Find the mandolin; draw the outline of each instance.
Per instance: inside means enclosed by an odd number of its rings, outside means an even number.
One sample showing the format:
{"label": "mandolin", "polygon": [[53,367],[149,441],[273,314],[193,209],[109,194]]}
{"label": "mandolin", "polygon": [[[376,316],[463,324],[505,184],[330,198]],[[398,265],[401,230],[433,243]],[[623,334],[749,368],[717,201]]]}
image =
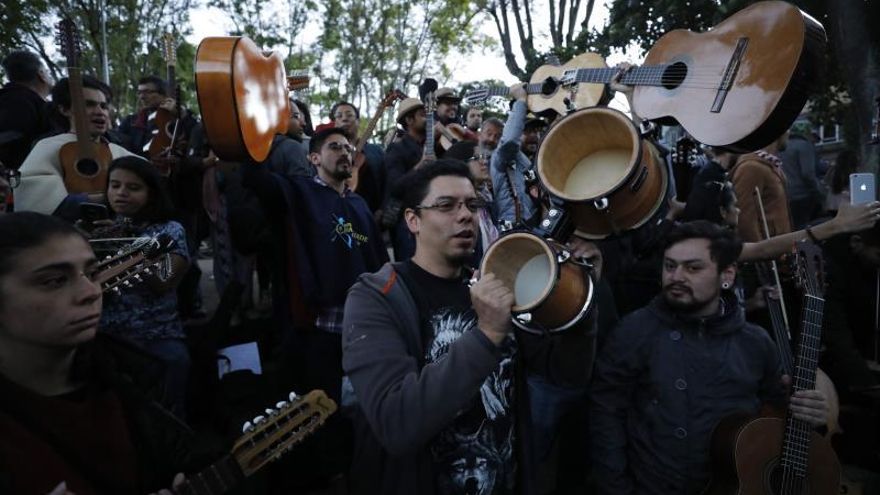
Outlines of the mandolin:
{"label": "mandolin", "polygon": [[366,157],[362,150],[373,133],[379,121],[387,109],[394,105],[396,101],[407,98],[398,88],[390,91],[385,95],[371,119],[364,130],[355,140],[355,150],[353,160],[353,164],[352,177],[346,181],[351,190],[357,191],[357,187],[362,175],[369,173],[367,167],[363,167],[366,161]]}
{"label": "mandolin", "polygon": [[274,409],[266,409],[267,416],[258,416],[252,421],[246,422],[243,427],[243,434],[235,443],[230,454],[199,473],[188,476],[184,484],[174,489],[177,495],[218,495],[227,492],[235,487],[245,478],[252,475],[271,461],[278,459],[308,435],[318,429],[337,408],[335,402],[322,391],[314,390],[302,397],[294,393],[289,394],[289,401],[283,401],[276,404]]}
{"label": "mandolin", "polygon": [[[633,101],[634,110],[641,118],[666,124],[679,123],[699,142],[738,153],[751,152],[768,145],[787,129],[803,109],[812,86],[819,78],[826,41],[825,31],[820,23],[793,5],[780,1],[765,1],[755,3],[736,13],[705,33],[696,33],[686,30],[674,30],[661,37],[649,51],[643,66],[630,69],[621,78],[620,83],[635,86]],[[560,84],[610,83],[617,75],[617,69],[577,68],[564,72]]]}
{"label": "mandolin", "polygon": [[263,162],[268,155],[275,135],[286,133],[290,115],[288,95],[288,83],[281,55],[276,52],[265,54],[247,37],[210,37],[202,40],[197,50],[195,65],[195,80],[200,110],[205,133],[212,149],[219,158],[226,161]]}
{"label": "mandolin", "polygon": [[[585,108],[598,105],[602,99],[605,92],[604,84],[563,82],[563,75],[576,68],[604,68],[616,74],[618,69],[608,69],[604,59],[598,54],[586,52],[571,59],[563,65],[546,64],[536,69],[525,88],[528,94],[527,103],[528,107],[533,113],[542,114],[552,111],[564,115],[575,109]],[[479,104],[494,96],[509,96],[509,87],[490,87],[471,90],[465,96],[465,100],[469,106]]]}
{"label": "mandolin", "polygon": [[[789,412],[784,419],[774,417],[746,418],[741,416],[724,419],[713,434],[712,446],[714,478],[704,494],[744,494],[799,495],[806,494],[831,495],[840,493],[841,474],[838,459],[828,440],[816,433],[808,423],[796,418]],[[792,391],[810,390],[816,388],[817,366],[819,356],[824,304],[822,283],[820,279],[822,260],[821,248],[810,242],[802,241],[797,244],[798,276],[804,289],[802,324],[797,355],[793,370]]]}
{"label": "mandolin", "polygon": [[70,93],[71,109],[76,137],[76,141],[63,145],[59,152],[65,186],[69,193],[105,193],[107,186],[107,172],[109,164],[113,158],[108,144],[102,141],[97,141],[90,135],[86,111],[81,71],[79,65],[80,47],[81,39],[75,23],[70,18],[64,18],[57,25],[57,43],[66,60]]}

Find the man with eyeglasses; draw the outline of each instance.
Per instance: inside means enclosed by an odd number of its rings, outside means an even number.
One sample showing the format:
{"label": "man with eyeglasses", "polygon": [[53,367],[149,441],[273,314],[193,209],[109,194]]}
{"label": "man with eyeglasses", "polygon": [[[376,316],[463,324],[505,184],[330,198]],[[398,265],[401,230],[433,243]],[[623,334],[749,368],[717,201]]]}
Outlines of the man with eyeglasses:
{"label": "man with eyeglasses", "polygon": [[[585,385],[589,375],[594,338],[592,322],[562,334],[540,337],[514,334],[511,319],[514,294],[491,274],[484,274],[468,288],[472,273],[467,268],[478,236],[477,215],[486,205],[476,192],[467,166],[456,160],[441,160],[424,164],[406,176],[401,188],[405,223],[417,242],[414,256],[406,261],[386,264],[378,272],[362,276],[348,294],[343,323],[343,365],[358,405],[354,412],[356,455],[352,465],[351,493],[426,494],[490,493],[494,494],[537,493],[534,454],[530,447],[532,431],[524,376],[539,367],[552,380]],[[575,255],[599,255],[592,244]]]}
{"label": "man with eyeglasses", "polygon": [[270,171],[292,177],[296,176],[313,177],[316,173],[314,168],[308,160],[308,146],[304,141],[304,133],[305,117],[302,111],[292,98],[290,98],[290,115],[287,132],[283,134],[275,134],[269,154],[265,161]]}
{"label": "man with eyeglasses", "polygon": [[[316,171],[315,177],[289,176],[270,172],[265,164],[246,164],[242,168],[244,185],[256,193],[277,239],[286,239],[284,264],[281,269],[286,275],[283,285],[273,288],[274,318],[282,331],[284,351],[287,355],[295,390],[321,389],[339,403],[342,379],[341,352],[342,311],[348,289],[360,274],[378,270],[387,260],[387,253],[366,201],[347,187],[346,181],[351,175],[353,149],[342,128],[328,128],[317,132],[310,140],[309,161]],[[334,415],[311,444],[318,450],[304,457],[302,478],[322,483],[345,471],[350,450],[340,415]]]}
{"label": "man with eyeglasses", "polygon": [[[177,102],[168,93],[168,82],[154,75],[149,75],[141,78],[138,82],[136,93],[138,108],[136,113],[126,116],[119,125],[118,132],[125,140],[124,145],[129,151],[147,158],[154,158],[148,156],[149,146],[157,130],[153,119],[156,111],[161,108],[177,117]],[[192,128],[196,125],[196,121],[190,112],[183,110],[178,129],[177,140],[181,142],[188,141]]]}
{"label": "man with eyeglasses", "polygon": [[[16,192],[16,210],[21,211],[34,211],[45,214],[54,214],[72,222],[80,218],[79,205],[85,202],[104,203],[106,194],[102,191],[86,193],[69,193],[64,180],[64,173],[60,155],[61,148],[66,144],[76,142],[76,124],[72,111],[69,83],[67,78],[62,78],[54,87],[51,94],[53,103],[65,118],[68,126],[66,132],[40,140],[35,145],[20,167],[21,183]],[[109,88],[101,82],[89,76],[83,76],[83,96],[86,118],[86,133],[96,143],[106,142],[104,135],[110,127],[109,105],[110,95]],[[113,158],[130,155],[124,148],[109,142],[109,150]],[[106,174],[106,169],[102,169],[97,174]]]}
{"label": "man with eyeglasses", "polygon": [[[385,156],[381,147],[372,143],[365,143],[360,156],[353,156],[354,164],[360,164],[358,171],[357,193],[365,199],[372,212],[380,210],[385,199],[387,183],[387,176],[384,162]],[[359,109],[349,102],[341,101],[336,103],[331,107],[330,116],[335,126],[343,130],[350,143],[355,146],[360,130],[360,118]],[[371,136],[364,136],[365,140]]]}

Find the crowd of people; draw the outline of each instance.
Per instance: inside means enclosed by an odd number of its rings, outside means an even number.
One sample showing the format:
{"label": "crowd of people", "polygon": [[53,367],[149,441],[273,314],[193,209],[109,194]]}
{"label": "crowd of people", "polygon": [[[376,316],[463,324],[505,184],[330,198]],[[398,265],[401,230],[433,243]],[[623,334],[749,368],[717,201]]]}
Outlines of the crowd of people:
{"label": "crowd of people", "polygon": [[[528,332],[511,320],[519,294],[500,274],[478,270],[489,247],[509,231],[534,231],[559,207],[534,172],[541,138],[560,116],[531,113],[524,85],[510,86],[507,118],[486,117],[479,107],[464,108],[453,87],[435,90],[434,128],[428,128],[425,101],[408,97],[396,104],[394,130],[382,141],[363,135],[360,108],[341,100],[313,127],[309,104],[290,97],[288,131],[275,136],[268,157],[260,163],[227,161],[216,155],[197,114],[173,100],[167,81],[148,74],[137,82],[137,112],[118,120],[112,113],[114,90],[95,78],[82,76],[84,117],[77,120],[68,77],[54,82],[38,54],[16,50],[1,59],[8,82],[0,90],[0,193],[5,211],[0,218],[0,494],[169,493],[230,451],[243,423],[294,391],[322,390],[341,408],[280,460],[231,489],[233,493],[472,494],[701,494],[714,475],[710,449],[715,428],[728,415],[780,410],[822,432],[845,431],[832,445],[868,491],[880,487],[870,472],[880,470],[880,382],[878,378],[880,279],[880,202],[850,204],[847,176],[861,167],[856,152],[842,151],[822,182],[810,129],[797,125],[761,150],[740,155],[707,146],[692,160],[686,202],[675,198],[677,184],[670,180],[659,211],[639,227],[599,239],[577,232],[556,241],[594,287],[590,310],[559,332]],[[802,301],[786,261],[798,241],[821,244],[827,269],[820,366],[834,387],[794,388],[782,365],[781,350],[797,351]],[[145,237],[172,241],[135,285],[107,290],[103,259]],[[217,367],[220,348],[251,341],[259,347],[259,365],[223,374]],[[90,171],[63,151],[84,141],[98,150],[97,167]],[[783,301],[792,341],[780,341],[767,307]],[[168,115],[174,124],[172,144],[155,154],[159,114]],[[762,262],[778,261],[781,282],[760,277]],[[201,290],[212,284],[221,304],[208,308]],[[653,140],[666,168],[672,159],[660,135]],[[76,173],[101,185],[84,190],[70,181]],[[437,133],[436,148],[426,151],[424,142]],[[632,91],[617,81],[605,91]]]}

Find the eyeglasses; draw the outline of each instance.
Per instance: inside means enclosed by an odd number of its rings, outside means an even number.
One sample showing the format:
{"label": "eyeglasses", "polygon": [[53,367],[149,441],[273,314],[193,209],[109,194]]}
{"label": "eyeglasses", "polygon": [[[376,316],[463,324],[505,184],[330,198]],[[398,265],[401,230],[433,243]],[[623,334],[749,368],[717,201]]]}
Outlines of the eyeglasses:
{"label": "eyeglasses", "polygon": [[352,118],[356,117],[356,113],[351,111],[347,111],[349,112],[337,112],[334,116],[335,119],[339,119],[347,117],[352,117]]}
{"label": "eyeglasses", "polygon": [[327,142],[326,146],[335,152],[339,152],[344,151],[347,153],[351,154],[354,152],[354,148],[349,144],[334,142]]}
{"label": "eyeglasses", "polygon": [[487,204],[483,199],[477,198],[469,198],[462,200],[458,200],[450,198],[443,198],[430,205],[418,205],[413,208],[417,210],[423,210],[434,209],[442,213],[450,213],[459,211],[459,210],[463,204],[470,212],[474,213],[486,208]]}

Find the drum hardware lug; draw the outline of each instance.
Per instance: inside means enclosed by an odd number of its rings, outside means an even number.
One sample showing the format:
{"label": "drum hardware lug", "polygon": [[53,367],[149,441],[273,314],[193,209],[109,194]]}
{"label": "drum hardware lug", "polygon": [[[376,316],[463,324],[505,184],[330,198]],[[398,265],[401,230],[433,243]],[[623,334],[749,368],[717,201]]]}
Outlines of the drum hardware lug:
{"label": "drum hardware lug", "polygon": [[569,251],[567,250],[561,250],[557,255],[557,262],[560,264],[564,263],[570,259],[571,255]]}
{"label": "drum hardware lug", "polygon": [[607,210],[609,206],[609,202],[606,196],[602,198],[593,201],[593,205],[597,210],[602,211]]}
{"label": "drum hardware lug", "polygon": [[654,133],[657,129],[657,125],[650,121],[642,120],[639,125],[639,132],[642,137],[646,137]]}
{"label": "drum hardware lug", "polygon": [[514,223],[509,220],[504,220],[502,221],[501,221],[498,228],[501,233],[506,232],[512,230],[514,227]]}
{"label": "drum hardware lug", "polygon": [[567,238],[573,231],[573,225],[569,214],[560,206],[552,205],[539,224],[534,233],[545,238]]}
{"label": "drum hardware lug", "polygon": [[647,178],[648,170],[647,166],[643,165],[637,176],[631,183],[630,188],[633,192],[637,192],[644,184]]}

